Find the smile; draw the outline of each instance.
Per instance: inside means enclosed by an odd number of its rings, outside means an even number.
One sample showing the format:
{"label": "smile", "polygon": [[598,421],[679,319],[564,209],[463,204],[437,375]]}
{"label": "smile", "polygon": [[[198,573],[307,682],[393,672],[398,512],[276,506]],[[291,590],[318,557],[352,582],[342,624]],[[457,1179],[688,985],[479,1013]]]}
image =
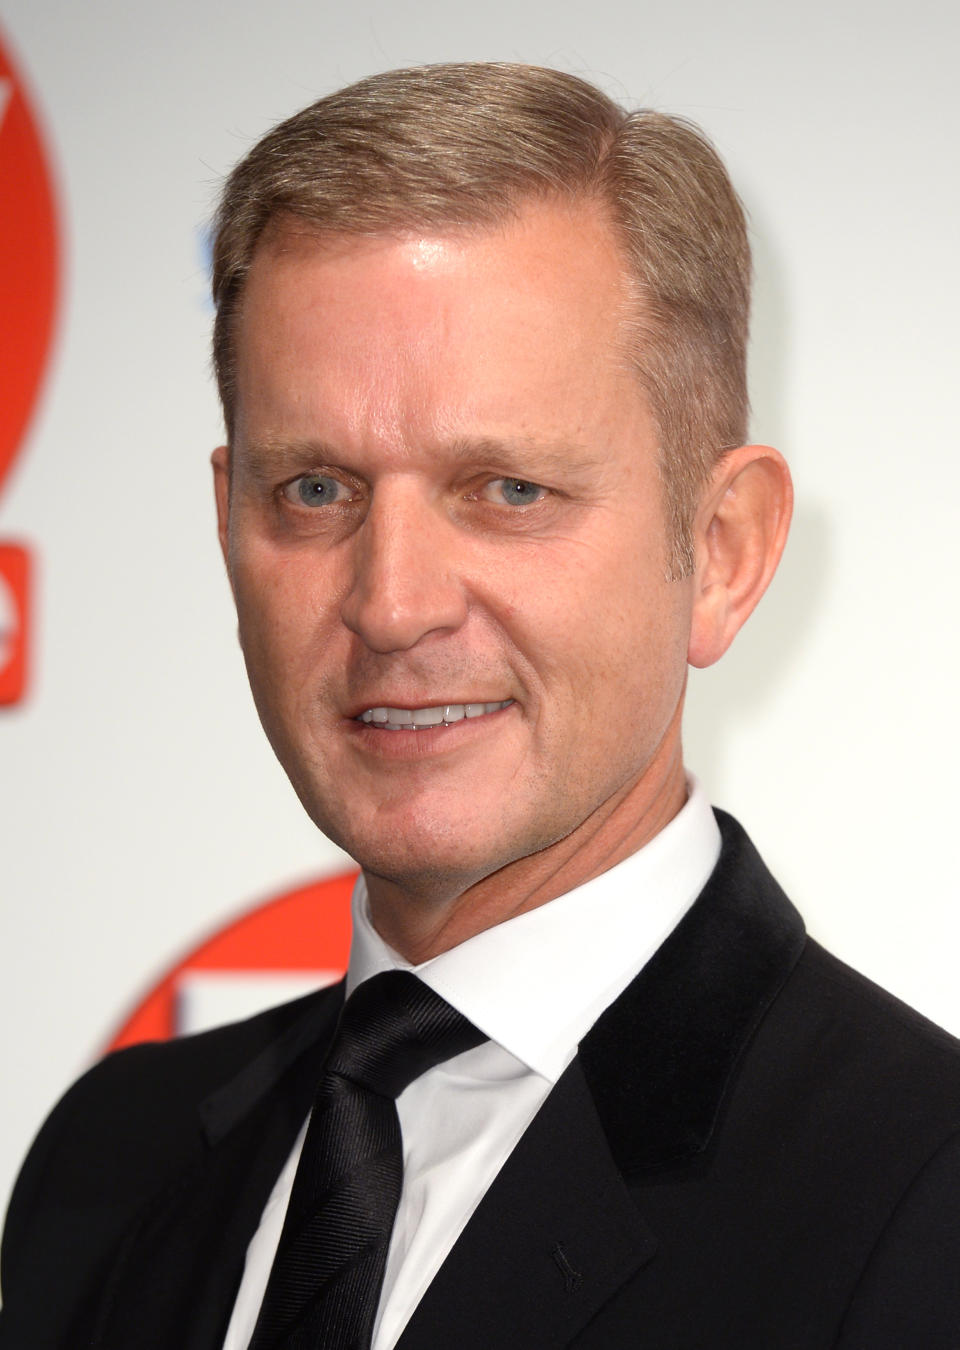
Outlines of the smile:
{"label": "smile", "polygon": [[481,703],[449,704],[413,709],[390,707],[378,707],[366,710],[358,716],[357,720],[380,729],[391,731],[416,731],[423,728],[451,725],[467,718],[477,718],[505,709],[513,703],[512,698],[502,701]]}

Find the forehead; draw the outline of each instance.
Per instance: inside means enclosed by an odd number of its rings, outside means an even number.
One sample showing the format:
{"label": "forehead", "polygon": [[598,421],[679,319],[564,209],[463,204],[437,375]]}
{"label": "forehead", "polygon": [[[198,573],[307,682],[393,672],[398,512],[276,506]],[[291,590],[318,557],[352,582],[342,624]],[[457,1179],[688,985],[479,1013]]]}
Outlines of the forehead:
{"label": "forehead", "polygon": [[612,230],[598,207],[589,203],[532,201],[498,228],[477,228],[446,232],[401,231],[375,236],[316,231],[307,223],[279,217],[269,225],[256,248],[246,284],[241,316],[259,319],[264,309],[283,304],[294,318],[293,295],[311,274],[321,280],[322,292],[304,296],[302,309],[336,322],[352,315],[360,322],[368,318],[372,307],[381,320],[408,319],[411,330],[436,314],[438,308],[451,315],[456,306],[479,317],[484,310],[500,313],[505,321],[565,321],[576,318],[575,328],[594,335],[626,317],[628,287],[623,257]]}
{"label": "forehead", "polygon": [[277,404],[330,404],[349,390],[354,410],[365,404],[376,408],[381,419],[407,423],[427,406],[436,418],[455,405],[458,417],[488,422],[491,415],[514,424],[547,413],[553,404],[560,421],[576,420],[583,399],[624,384],[636,398],[640,389],[626,357],[622,333],[630,296],[620,249],[599,210],[589,205],[532,203],[500,228],[428,234],[413,231],[372,237],[318,233],[294,221],[277,222],[260,242],[251,267],[237,326],[238,419]]}

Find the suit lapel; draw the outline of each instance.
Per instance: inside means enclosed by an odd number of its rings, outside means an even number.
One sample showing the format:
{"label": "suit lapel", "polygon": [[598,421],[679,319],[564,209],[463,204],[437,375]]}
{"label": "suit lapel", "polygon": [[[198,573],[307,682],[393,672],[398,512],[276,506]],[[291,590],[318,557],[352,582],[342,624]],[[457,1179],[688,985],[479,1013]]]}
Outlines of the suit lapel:
{"label": "suit lapel", "polygon": [[458,1350],[490,1350],[490,1346],[522,1346],[527,1350],[565,1345],[627,1278],[652,1257],[657,1243],[635,1208],[613,1160],[579,1065],[575,1062],[564,1074],[497,1177],[419,1305],[397,1345],[397,1350],[435,1350],[441,1346],[456,1346]]}
{"label": "suit lapel", "polygon": [[722,1108],[745,1048],[799,959],[806,941],[802,919],[766,868],[743,829],[728,814],[717,811],[723,841],[720,859],[701,895],[640,974],[598,1020],[580,1045],[580,1061],[613,1153],[623,1174],[633,1177],[692,1162],[707,1149],[722,1114]]}
{"label": "suit lapel", "polygon": [[489,1346],[522,1345],[525,1350],[552,1350],[567,1345],[598,1310],[644,1265],[655,1280],[658,1239],[631,1196],[628,1182],[697,1166],[721,1121],[723,1106],[747,1044],[799,958],[805,942],[803,924],[737,823],[718,811],[723,841],[720,860],[703,893],[640,975],[604,1013],[581,1044],[580,1053],[545,1102],[466,1227],[412,1317],[396,1350],[431,1350],[451,1344],[459,1350],[489,1350]]}

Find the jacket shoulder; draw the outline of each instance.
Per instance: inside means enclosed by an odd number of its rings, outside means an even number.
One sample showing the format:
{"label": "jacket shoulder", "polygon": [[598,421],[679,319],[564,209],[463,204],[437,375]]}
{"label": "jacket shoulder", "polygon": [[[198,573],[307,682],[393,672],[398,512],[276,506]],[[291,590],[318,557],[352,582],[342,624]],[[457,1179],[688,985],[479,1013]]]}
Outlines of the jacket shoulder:
{"label": "jacket shoulder", "polygon": [[916,1125],[919,1116],[939,1117],[960,1127],[960,1040],[828,952],[810,938],[783,996],[788,1008],[803,1007],[807,1016],[793,1021],[807,1039],[815,1041],[819,1062],[832,1062],[835,1072],[859,1085],[868,1102],[872,1091],[881,1094],[888,1112]]}
{"label": "jacket shoulder", "polygon": [[47,1135],[53,1140],[68,1132],[72,1151],[89,1156],[108,1145],[110,1169],[122,1164],[124,1140],[135,1148],[137,1169],[142,1169],[146,1151],[178,1139],[178,1125],[196,1130],[197,1113],[209,1096],[225,1086],[262,1056],[267,1056],[299,1027],[323,1024],[327,1010],[339,1006],[339,986],[324,989],[234,1023],[166,1041],[145,1042],[110,1053],[91,1068],[67,1091],[43,1126],[35,1146],[48,1147]]}
{"label": "jacket shoulder", "polygon": [[250,1097],[249,1079],[266,1089],[334,1023],[343,996],[339,984],[230,1025],[165,1042],[148,1042],[113,1052],[96,1064],[70,1088],[48,1116],[26,1158],[12,1194],[5,1223],[0,1270],[5,1303],[37,1268],[48,1269],[50,1248],[72,1216],[83,1215],[84,1243],[92,1251],[108,1251],[132,1216],[174,1176],[186,1174],[203,1159],[211,1131],[217,1129],[217,1099],[239,1082]]}

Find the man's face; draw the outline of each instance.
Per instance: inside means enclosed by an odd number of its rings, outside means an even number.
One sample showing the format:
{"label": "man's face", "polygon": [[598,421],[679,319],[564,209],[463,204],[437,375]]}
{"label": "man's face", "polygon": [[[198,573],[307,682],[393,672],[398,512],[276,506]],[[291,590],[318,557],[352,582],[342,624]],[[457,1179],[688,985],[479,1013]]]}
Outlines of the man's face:
{"label": "man's face", "polygon": [[654,431],[639,383],[627,366],[619,327],[625,306],[620,260],[607,230],[592,213],[536,204],[504,230],[452,237],[314,238],[291,227],[262,242],[250,272],[237,329],[238,397],[228,490],[225,454],[216,463],[222,528],[253,693],[272,745],[315,823],[374,875],[408,886],[438,885],[455,893],[515,861],[593,832],[598,823],[630,810],[656,762],[676,759],[690,613],[690,583],[665,580],[669,550]]}

